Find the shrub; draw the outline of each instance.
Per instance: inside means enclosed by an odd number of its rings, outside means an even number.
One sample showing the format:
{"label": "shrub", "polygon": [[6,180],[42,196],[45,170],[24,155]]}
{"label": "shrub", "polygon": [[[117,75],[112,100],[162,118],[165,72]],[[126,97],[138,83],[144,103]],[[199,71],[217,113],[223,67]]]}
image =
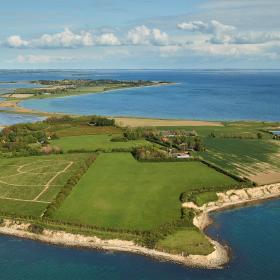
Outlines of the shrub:
{"label": "shrub", "polygon": [[114,137],[110,140],[113,142],[127,142],[128,140],[126,137],[122,136],[118,136]]}
{"label": "shrub", "polygon": [[28,228],[28,231],[33,233],[36,234],[42,234],[44,230],[45,229],[41,226],[36,224],[30,224]]}
{"label": "shrub", "polygon": [[110,119],[108,118],[95,116],[94,118],[93,116],[89,122],[90,125],[101,126],[113,126],[115,125],[115,121],[114,119]]}

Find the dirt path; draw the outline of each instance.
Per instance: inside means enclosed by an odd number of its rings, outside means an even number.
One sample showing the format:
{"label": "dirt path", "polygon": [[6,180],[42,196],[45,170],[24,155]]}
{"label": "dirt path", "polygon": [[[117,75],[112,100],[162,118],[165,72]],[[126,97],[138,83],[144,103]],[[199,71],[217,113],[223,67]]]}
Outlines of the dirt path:
{"label": "dirt path", "polygon": [[41,196],[48,190],[52,182],[60,175],[68,170],[74,163],[72,160],[62,171],[57,172],[55,176],[54,176],[46,183],[45,187],[33,200],[33,201],[37,201],[39,198]]}
{"label": "dirt path", "polygon": [[42,203],[46,204],[50,204],[52,202],[37,200],[36,201],[32,200],[20,199],[5,197],[0,197],[0,199],[7,200],[15,201],[24,202]]}

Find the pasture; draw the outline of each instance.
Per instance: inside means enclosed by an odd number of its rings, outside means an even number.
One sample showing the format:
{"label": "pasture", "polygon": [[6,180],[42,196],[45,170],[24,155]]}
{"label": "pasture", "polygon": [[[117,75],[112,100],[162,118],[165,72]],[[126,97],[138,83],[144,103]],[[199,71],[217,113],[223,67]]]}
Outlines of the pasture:
{"label": "pasture", "polygon": [[217,190],[222,190],[232,187],[238,183],[232,179],[214,170],[199,162],[139,162],[134,159],[130,153],[111,153],[109,154],[101,154],[83,177],[63,203],[61,207],[55,212],[54,218],[71,222],[78,223],[101,226],[107,228],[149,230],[156,228],[161,225],[172,221],[180,217],[180,213],[181,203],[179,199],[181,193],[185,191],[197,190],[203,187],[213,187]]}

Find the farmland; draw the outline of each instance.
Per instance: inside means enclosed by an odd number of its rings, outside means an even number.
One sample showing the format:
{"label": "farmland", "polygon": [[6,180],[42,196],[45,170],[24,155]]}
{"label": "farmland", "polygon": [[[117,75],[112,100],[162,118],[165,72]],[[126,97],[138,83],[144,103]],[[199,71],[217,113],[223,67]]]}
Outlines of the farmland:
{"label": "farmland", "polygon": [[[239,176],[248,178],[253,181],[259,184],[263,184],[274,183],[280,181],[280,175],[279,171],[280,165],[280,148],[279,141],[272,139],[272,135],[267,132],[279,127],[279,123],[253,122],[230,122],[222,124],[224,126],[199,126],[177,127],[177,129],[195,131],[201,138],[206,151],[199,153],[202,158],[226,170],[231,173]],[[161,127],[162,130],[169,130],[176,129],[176,127]]]}
{"label": "farmland", "polygon": [[0,207],[1,212],[24,215],[40,215],[47,206],[55,197],[62,187],[83,161],[86,157],[86,155],[58,155],[45,157],[28,157],[22,158],[0,159],[1,172],[0,179],[0,198],[1,202]]}
{"label": "farmland", "polygon": [[213,170],[198,162],[193,162],[185,163],[181,162],[169,163],[164,162],[158,163],[142,163],[138,162],[128,153],[120,153],[116,154],[102,154],[98,158],[55,214],[54,218],[80,223],[96,225],[103,227],[147,230],[155,228],[180,217],[180,204],[179,197],[182,192],[194,190],[204,187],[211,186],[215,186],[217,190],[225,189],[229,187],[237,184],[234,180]]}
{"label": "farmland", "polygon": [[[50,118],[42,122],[18,125],[7,128],[1,132],[0,147],[0,164],[1,168],[0,183],[0,212],[4,215],[23,216],[27,219],[32,219],[43,227],[96,236],[107,239],[113,238],[131,240],[143,246],[178,254],[208,254],[213,251],[213,246],[192,223],[194,212],[182,209],[182,202],[191,201],[201,206],[205,203],[217,200],[217,192],[244,186],[251,187],[252,183],[239,177],[245,177],[255,182],[260,182],[259,175],[266,171],[266,177],[262,176],[262,180],[272,179],[279,180],[279,141],[266,131],[279,124],[265,123],[222,123],[207,125],[207,123],[187,123],[194,126],[133,128],[118,127],[113,119],[95,116],[79,117],[60,116]],[[184,159],[176,157],[181,153],[187,153],[188,157]],[[275,178],[268,172],[275,172]]]}
{"label": "farmland", "polygon": [[113,136],[109,134],[101,134],[99,135],[88,135],[74,136],[64,137],[60,139],[52,141],[52,144],[61,147],[63,151],[76,150],[82,149],[86,150],[93,151],[100,149],[104,150],[109,151],[113,149],[129,149],[134,147],[141,146],[150,145],[150,143],[145,140],[139,140],[123,142],[117,142],[111,141]]}
{"label": "farmland", "polygon": [[247,176],[251,174],[251,173],[260,172],[265,169],[276,170],[280,168],[279,147],[276,142],[270,140],[238,139],[214,139],[208,138],[204,140],[207,147],[207,153],[203,153],[203,157],[219,165],[224,167],[232,172],[240,175]]}

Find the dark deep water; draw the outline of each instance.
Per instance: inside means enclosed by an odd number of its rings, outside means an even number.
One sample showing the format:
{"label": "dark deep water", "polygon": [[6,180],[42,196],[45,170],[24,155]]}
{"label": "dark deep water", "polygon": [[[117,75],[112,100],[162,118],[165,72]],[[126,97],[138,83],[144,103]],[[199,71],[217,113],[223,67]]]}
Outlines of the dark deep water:
{"label": "dark deep water", "polygon": [[273,280],[279,279],[280,269],[280,259],[279,255],[280,247],[279,237],[280,227],[280,199],[262,204],[236,210],[230,210],[213,215],[216,222],[208,231],[214,236],[218,235],[232,247],[233,259],[228,267],[222,270],[213,270],[191,269],[175,264],[159,262],[142,256],[120,253],[109,253],[78,249],[63,248],[10,237],[0,237],[0,261],[1,279],[17,280],[22,279],[38,279],[43,280],[52,279],[103,279],[131,279],[142,280],[146,279],[199,280],[213,279],[218,280],[264,280],[268,279]]}
{"label": "dark deep water", "polygon": [[155,87],[136,89],[129,89],[102,94],[95,94],[62,98],[24,101],[23,105],[29,108],[43,111],[84,114],[91,114],[117,116],[134,116],[181,119],[226,120],[255,120],[280,121],[279,107],[280,101],[280,71],[272,70],[261,71],[229,70],[222,71],[206,70],[112,70],[79,70],[57,71],[19,71],[0,71],[0,81],[17,81],[47,79],[86,79],[155,80],[174,82],[178,84],[161,87]]}

